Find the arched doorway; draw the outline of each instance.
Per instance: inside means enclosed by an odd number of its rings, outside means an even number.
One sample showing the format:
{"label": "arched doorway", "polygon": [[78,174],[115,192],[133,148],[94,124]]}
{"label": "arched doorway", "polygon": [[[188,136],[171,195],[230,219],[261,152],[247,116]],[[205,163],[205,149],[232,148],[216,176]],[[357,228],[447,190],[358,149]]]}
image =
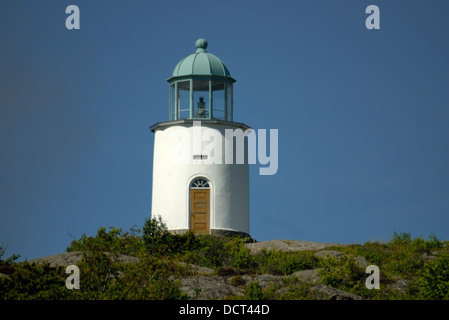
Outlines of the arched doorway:
{"label": "arched doorway", "polygon": [[195,233],[200,234],[210,234],[210,184],[208,180],[204,178],[200,177],[193,180],[190,186],[190,230]]}

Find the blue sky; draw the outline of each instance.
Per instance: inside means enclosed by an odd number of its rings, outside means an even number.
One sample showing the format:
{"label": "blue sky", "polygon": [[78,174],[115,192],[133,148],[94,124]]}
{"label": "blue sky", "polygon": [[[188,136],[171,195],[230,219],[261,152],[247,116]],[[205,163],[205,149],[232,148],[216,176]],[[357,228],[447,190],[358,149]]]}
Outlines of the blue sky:
{"label": "blue sky", "polygon": [[[449,241],[449,22],[447,18],[449,3],[445,0],[418,1],[344,0],[214,1],[122,1],[0,0],[0,244],[8,248],[6,256],[16,253],[29,259],[63,252],[73,238],[95,234],[99,227],[115,226],[127,230],[134,225],[141,227],[151,208],[153,135],[148,126],[168,119],[168,79],[179,60],[195,51],[195,41],[202,37],[209,41],[208,51],[224,60],[236,81],[234,88],[234,120],[258,129],[279,129],[279,170],[274,176],[259,176],[259,165],[251,165],[250,186],[251,234],[256,240],[287,239],[348,243],[363,243],[369,240],[389,240],[394,231],[410,232],[413,237],[434,235]],[[380,7],[380,30],[366,30],[366,7],[372,3]],[[65,8],[72,3],[80,7],[80,30],[67,30]]]}

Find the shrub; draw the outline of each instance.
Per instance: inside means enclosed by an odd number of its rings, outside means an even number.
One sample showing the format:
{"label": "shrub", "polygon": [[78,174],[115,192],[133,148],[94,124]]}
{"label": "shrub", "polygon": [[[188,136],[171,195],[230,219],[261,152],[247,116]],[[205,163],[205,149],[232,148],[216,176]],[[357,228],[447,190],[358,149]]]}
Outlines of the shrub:
{"label": "shrub", "polygon": [[[108,231],[104,228],[100,228],[95,237],[88,237],[84,235],[79,241],[73,241],[67,251],[84,251],[83,258],[79,264],[81,288],[77,293],[77,297],[83,299],[181,299],[185,297],[179,289],[179,283],[170,279],[170,275],[178,276],[183,273],[182,267],[171,257],[160,257],[148,252],[144,242],[132,232],[123,233],[120,229],[112,228]],[[120,259],[121,254],[132,254],[139,257],[138,262],[123,264]],[[161,244],[161,238],[153,237],[154,243]]]}
{"label": "shrub", "polygon": [[123,275],[119,278],[117,287],[120,291],[120,298],[125,299],[154,299],[158,300],[173,299],[185,299],[188,297],[179,290],[180,282],[171,278],[172,277],[178,278],[184,271],[175,259],[167,258],[160,258],[147,255],[141,255],[139,263],[127,264],[123,269]]}
{"label": "shrub", "polygon": [[418,285],[419,295],[422,299],[449,299],[449,253],[440,253],[437,258],[427,263],[424,267],[420,277],[417,282]]}
{"label": "shrub", "polygon": [[163,222],[161,217],[156,218],[146,219],[144,224],[142,237],[142,241],[149,252],[149,253],[157,255],[180,254],[196,249],[199,244],[197,237],[190,231],[183,235],[173,234],[169,232],[165,223]]}
{"label": "shrub", "polygon": [[244,246],[244,240],[236,237],[234,238],[228,238],[209,235],[198,235],[196,238],[196,245],[190,250],[185,251],[182,258],[191,263],[214,268],[225,267],[229,267],[241,269],[246,269],[252,267],[254,263],[254,259],[250,254],[250,250]]}
{"label": "shrub", "polygon": [[321,261],[322,268],[319,272],[322,279],[323,283],[339,289],[345,289],[350,288],[354,286],[361,281],[364,275],[364,271],[358,266],[355,259],[350,256],[345,255],[341,257],[329,257]]}
{"label": "shrub", "polygon": [[252,282],[246,287],[244,292],[243,299],[248,300],[268,300],[273,298],[274,294],[274,290],[267,289],[263,289],[257,281],[253,281],[255,282]]}
{"label": "shrub", "polygon": [[256,256],[256,260],[259,266],[259,271],[262,273],[270,273],[276,275],[289,275],[294,272],[300,270],[308,269],[312,269],[316,267],[318,263],[318,258],[314,256],[312,252],[292,252],[272,251],[268,251],[264,250]]}
{"label": "shrub", "polygon": [[120,254],[134,255],[138,255],[143,246],[137,235],[139,231],[132,228],[128,232],[124,232],[119,228],[110,227],[109,230],[104,227],[100,227],[97,232],[96,236],[92,237],[89,237],[85,234],[82,235],[81,239],[72,241],[66,250],[67,252],[80,251],[90,251],[94,250],[104,252],[116,252]]}
{"label": "shrub", "polygon": [[297,282],[289,285],[285,291],[285,292],[281,294],[280,299],[281,300],[311,300],[315,298],[313,294],[310,290],[311,285],[301,282]]}
{"label": "shrub", "polygon": [[182,258],[186,261],[195,264],[213,268],[218,267],[226,265],[225,264],[226,255],[224,250],[224,246],[226,239],[209,235],[198,235],[197,238],[198,242],[196,248],[193,250],[185,252]]}
{"label": "shrub", "polygon": [[389,245],[396,246],[400,246],[409,245],[411,242],[411,235],[410,233],[400,232],[396,232],[396,230],[393,234],[392,238],[389,242]]}
{"label": "shrub", "polygon": [[432,249],[433,250],[438,249],[442,249],[445,245],[443,241],[440,241],[434,234],[430,235],[428,241],[426,241],[421,237],[419,237],[415,239],[411,242],[411,246],[413,251],[421,253],[425,252],[430,253]]}
{"label": "shrub", "polygon": [[10,300],[51,299],[61,299],[74,298],[74,292],[66,289],[65,284],[66,275],[64,268],[51,268],[47,265],[37,265],[26,262],[14,264],[13,270],[8,279],[0,278],[0,291],[2,299]]}
{"label": "shrub", "polygon": [[5,265],[10,265],[16,260],[20,258],[20,255],[16,254],[13,254],[8,258],[6,260],[2,260],[2,258],[6,251],[6,248],[2,246],[0,246],[0,266]]}
{"label": "shrub", "polygon": [[234,286],[240,286],[244,284],[245,284],[245,280],[239,275],[237,275],[233,276],[230,280],[230,284]]}
{"label": "shrub", "polygon": [[171,234],[169,233],[165,223],[163,222],[161,216],[157,219],[154,218],[150,219],[146,219],[143,227],[142,234],[142,241],[146,248],[150,253],[159,255],[159,254],[167,252],[169,245]]}
{"label": "shrub", "polygon": [[236,268],[245,269],[250,268],[254,263],[254,259],[250,254],[250,250],[244,246],[244,240],[240,238],[231,238],[224,243],[223,247],[225,256],[223,257],[224,259],[223,263],[232,266]]}
{"label": "shrub", "polygon": [[6,275],[10,274],[14,272],[14,261],[21,257],[17,254],[12,254],[10,257],[5,260],[2,260],[3,255],[5,254],[6,250],[7,249],[2,246],[0,246],[0,273],[6,274]]}
{"label": "shrub", "polygon": [[391,260],[385,265],[385,268],[395,274],[403,277],[410,276],[417,272],[417,271],[423,267],[424,261],[422,255],[414,253],[412,250],[405,250],[392,254]]}

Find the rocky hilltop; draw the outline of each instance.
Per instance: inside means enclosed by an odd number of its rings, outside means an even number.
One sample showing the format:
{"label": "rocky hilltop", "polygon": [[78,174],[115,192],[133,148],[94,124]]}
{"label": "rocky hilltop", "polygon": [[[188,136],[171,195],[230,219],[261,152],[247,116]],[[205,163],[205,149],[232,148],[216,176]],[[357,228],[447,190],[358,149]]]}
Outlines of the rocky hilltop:
{"label": "rocky hilltop", "polygon": [[[308,299],[356,300],[363,299],[449,299],[449,241],[442,241],[431,235],[427,241],[420,237],[412,239],[409,233],[395,233],[389,242],[367,242],[363,244],[345,244],[292,240],[274,240],[258,242],[248,238],[222,237],[189,233],[179,235],[169,233],[159,221],[147,220],[142,231],[131,229],[128,233],[113,227],[108,229],[101,227],[95,236],[83,235],[80,239],[72,241],[64,253],[23,262],[14,263],[14,259],[0,260],[0,295],[7,299],[151,299],[159,300],[192,299],[198,300],[215,299],[274,300],[279,299],[299,300]],[[80,290],[71,290],[66,286],[68,278],[65,267],[70,265],[78,265],[80,274]]]}
{"label": "rocky hilltop", "polygon": [[[231,296],[236,297],[243,296],[245,287],[252,283],[256,283],[264,290],[274,289],[279,296],[288,293],[292,283],[309,285],[309,291],[315,299],[359,300],[363,299],[358,295],[323,284],[320,274],[318,269],[299,270],[289,275],[257,274],[246,273],[232,268],[213,269],[192,264],[184,264],[191,272],[191,276],[180,277],[180,290],[192,299],[204,300],[211,299],[223,299]],[[272,240],[262,242],[246,243],[245,246],[250,250],[251,254],[257,254],[264,250],[271,251],[293,252],[298,251],[311,251],[317,257],[322,259],[331,258],[340,258],[345,256],[340,252],[331,248],[340,245],[335,243],[321,243],[308,241],[288,240]],[[64,267],[79,263],[84,255],[82,251],[62,253],[29,261],[38,264],[46,264],[52,267]],[[127,255],[120,255],[119,260],[124,263],[136,263],[140,258]],[[354,258],[359,268],[364,268],[369,264],[364,257],[359,256]],[[400,280],[393,285],[402,290],[406,290],[406,283]]]}

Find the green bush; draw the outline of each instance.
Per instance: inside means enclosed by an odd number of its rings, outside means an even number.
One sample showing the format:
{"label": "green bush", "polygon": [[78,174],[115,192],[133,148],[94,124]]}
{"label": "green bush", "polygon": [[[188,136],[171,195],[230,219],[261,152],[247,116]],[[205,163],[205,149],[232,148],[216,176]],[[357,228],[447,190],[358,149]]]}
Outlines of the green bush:
{"label": "green bush", "polygon": [[154,299],[158,300],[173,299],[185,299],[188,297],[179,290],[179,281],[170,279],[173,277],[178,278],[185,273],[183,269],[176,260],[169,258],[161,258],[150,256],[145,254],[141,256],[139,262],[125,265],[123,268],[123,274],[118,278],[117,287],[114,291],[122,299]]}
{"label": "green bush", "polygon": [[228,238],[209,235],[196,235],[190,231],[182,235],[170,233],[160,217],[157,219],[147,219],[144,224],[142,238],[145,247],[149,253],[159,256],[164,255],[172,255],[190,263],[216,268],[224,266],[229,266],[237,268],[248,268],[252,266],[253,260],[249,250],[244,247],[244,239],[238,238]]}
{"label": "green bush", "polygon": [[391,260],[392,254],[391,250],[389,250],[387,245],[376,242],[367,242],[363,245],[350,245],[338,247],[334,247],[333,250],[337,250],[345,254],[351,255],[355,257],[360,256],[365,257],[365,258],[369,264],[373,264],[379,267],[381,267],[389,261]]}
{"label": "green bush", "polygon": [[190,263],[213,268],[220,267],[225,265],[226,253],[224,249],[225,239],[209,235],[197,235],[198,243],[196,248],[190,251],[185,252],[182,259]]}
{"label": "green bush", "polygon": [[124,232],[119,228],[110,227],[109,230],[104,227],[100,227],[97,232],[96,236],[90,237],[85,234],[82,235],[81,239],[72,241],[66,250],[67,252],[80,251],[90,251],[95,250],[101,252],[114,252],[118,254],[134,255],[138,255],[143,246],[138,235],[139,231],[132,228],[128,232]]}
{"label": "green bush", "polygon": [[217,268],[227,266],[235,268],[244,269],[251,268],[254,263],[254,259],[250,254],[250,250],[244,246],[244,239],[238,238],[239,237],[231,238],[219,237],[211,235],[198,235],[196,238],[196,243],[195,247],[188,251],[184,252],[182,259],[188,262],[208,267]]}
{"label": "green bush", "polygon": [[389,242],[388,244],[392,246],[405,246],[410,244],[411,242],[411,235],[410,233],[400,232],[396,232],[396,230],[393,234],[392,238]]}
{"label": "green bush", "polygon": [[16,254],[12,254],[10,257],[5,260],[2,260],[2,258],[6,251],[6,250],[7,249],[2,246],[0,246],[0,267],[5,266],[11,265],[16,260],[20,258],[20,255]]}
{"label": "green bush", "polygon": [[245,289],[243,299],[248,300],[269,300],[273,298],[274,296],[274,288],[268,289],[263,289],[257,281],[254,281],[249,284]]}
{"label": "green bush", "polygon": [[412,241],[411,242],[411,247],[413,251],[420,253],[425,253],[423,252],[429,253],[433,250],[437,249],[441,249],[444,248],[445,244],[443,241],[439,240],[436,236],[432,234],[427,241],[425,240],[421,237],[416,238]]}
{"label": "green bush", "polygon": [[[172,256],[157,257],[149,253],[143,243],[135,232],[123,232],[119,229],[113,228],[99,228],[95,237],[89,237],[84,235],[78,240],[73,241],[66,251],[83,251],[82,260],[77,264],[80,270],[80,290],[68,290],[64,284],[68,276],[65,272],[65,268],[59,267],[55,268],[44,265],[31,264],[27,262],[10,264],[8,271],[9,278],[0,278],[0,296],[5,299],[158,299],[184,299],[188,297],[179,290],[179,281],[172,280],[188,273],[183,266]],[[120,258],[124,254],[131,254],[139,258],[137,262],[125,264]]]}
{"label": "green bush", "polygon": [[449,253],[440,253],[437,258],[429,262],[425,265],[417,282],[418,288],[418,294],[420,298],[425,299],[445,299],[445,300],[449,299]]}
{"label": "green bush", "polygon": [[270,273],[276,275],[289,275],[298,270],[311,269],[315,268],[318,264],[318,258],[314,256],[312,252],[293,252],[271,251],[264,250],[256,256],[255,259],[259,268],[259,273]]}
{"label": "green bush", "polygon": [[[110,228],[108,233],[105,228],[100,228],[95,237],[88,237],[84,236],[78,241],[73,242],[69,250],[84,250],[83,260],[79,263],[81,288],[79,292],[80,298],[99,299],[178,299],[186,297],[178,290],[179,284],[169,279],[169,275],[178,275],[182,273],[182,269],[173,258],[163,258],[153,255],[134,232],[123,233],[120,229]],[[139,258],[138,262],[125,264],[120,260],[121,254],[131,254]]]}
{"label": "green bush", "polygon": [[172,235],[168,231],[167,227],[160,217],[157,219],[154,218],[150,219],[146,219],[143,227],[142,234],[142,240],[144,245],[149,252],[157,255],[164,254],[168,253],[169,247],[172,241]]}
{"label": "green bush", "polygon": [[446,242],[440,240],[433,234],[430,235],[427,241],[422,238],[421,236],[414,239],[412,239],[411,234],[402,232],[400,233],[394,232],[392,239],[387,243],[391,247],[401,247],[418,252],[430,252],[431,250],[440,249],[444,248],[447,244]]}
{"label": "green bush", "polygon": [[414,274],[420,270],[424,266],[424,261],[422,255],[414,253],[412,250],[406,250],[392,254],[391,260],[385,265],[385,269],[390,270],[393,274],[404,277],[410,276]]}
{"label": "green bush", "polygon": [[236,268],[242,269],[246,269],[251,268],[254,264],[254,260],[250,253],[250,250],[244,246],[244,240],[236,237],[237,238],[230,238],[225,242],[223,247],[225,255],[223,263],[230,265]]}
{"label": "green bush", "polygon": [[345,255],[341,257],[329,257],[322,260],[320,264],[322,268],[319,272],[322,279],[323,283],[336,288],[343,289],[347,289],[355,286],[360,283],[363,278],[365,269],[364,271],[358,266],[354,257]]}
{"label": "green bush", "polygon": [[244,284],[245,284],[245,280],[239,275],[237,275],[233,276],[230,280],[230,284],[234,286],[240,286]]}
{"label": "green bush", "polygon": [[311,285],[309,284],[304,283],[300,282],[296,282],[291,284],[287,286],[287,290],[285,290],[286,292],[282,294],[279,298],[281,300],[313,300],[315,296],[311,293],[310,289]]}
{"label": "green bush", "polygon": [[146,219],[144,225],[142,235],[142,240],[149,253],[156,255],[181,254],[196,249],[199,244],[197,237],[190,231],[185,234],[180,235],[178,234],[173,234],[168,231],[166,224],[162,221],[161,217],[156,218]]}
{"label": "green bush", "polygon": [[72,299],[75,297],[74,292],[66,289],[65,284],[66,277],[64,268],[52,268],[47,265],[37,265],[26,262],[14,264],[12,272],[9,274],[9,278],[4,278],[0,279],[0,295],[2,299],[9,300],[25,300],[36,299],[40,300],[57,299]]}

